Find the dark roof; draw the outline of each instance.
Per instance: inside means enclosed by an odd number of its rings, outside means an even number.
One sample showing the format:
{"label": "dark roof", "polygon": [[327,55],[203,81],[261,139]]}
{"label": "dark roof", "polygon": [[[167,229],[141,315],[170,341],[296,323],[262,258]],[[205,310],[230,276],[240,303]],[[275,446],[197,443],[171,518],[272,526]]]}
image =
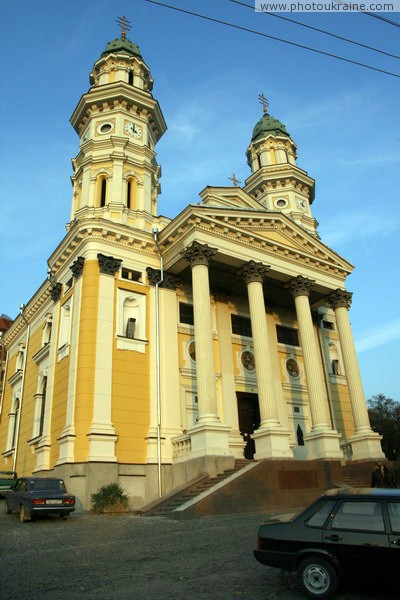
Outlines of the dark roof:
{"label": "dark roof", "polygon": [[339,496],[342,498],[354,498],[355,496],[359,497],[372,499],[378,497],[395,497],[400,499],[400,489],[382,488],[372,488],[362,487],[358,488],[345,487],[341,488],[329,489],[321,497],[328,497]]}

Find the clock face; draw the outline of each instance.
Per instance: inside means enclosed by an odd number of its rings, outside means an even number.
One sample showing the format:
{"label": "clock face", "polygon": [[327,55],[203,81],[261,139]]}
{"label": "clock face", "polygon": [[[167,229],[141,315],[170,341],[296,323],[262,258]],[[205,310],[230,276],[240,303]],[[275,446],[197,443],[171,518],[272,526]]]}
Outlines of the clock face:
{"label": "clock face", "polygon": [[300,199],[296,201],[297,207],[301,210],[306,210],[307,206],[306,202],[303,200]]}
{"label": "clock face", "polygon": [[141,127],[140,127],[136,124],[132,122],[126,122],[125,125],[125,132],[129,135],[136,138],[140,138],[141,137],[143,132]]}

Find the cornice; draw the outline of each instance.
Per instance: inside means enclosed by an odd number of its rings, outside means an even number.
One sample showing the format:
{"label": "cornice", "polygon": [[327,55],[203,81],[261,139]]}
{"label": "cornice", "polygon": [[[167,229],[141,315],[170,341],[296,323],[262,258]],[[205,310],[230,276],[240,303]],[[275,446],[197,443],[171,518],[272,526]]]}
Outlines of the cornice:
{"label": "cornice", "polygon": [[[53,304],[51,300],[50,293],[51,284],[49,280],[46,279],[37,291],[25,305],[24,315],[29,324],[33,318],[42,307],[44,304],[49,303]],[[4,336],[4,342],[7,347],[26,329],[26,322],[21,315],[18,315]]]}
{"label": "cornice", "polygon": [[[154,241],[152,233],[140,230],[99,218],[86,218],[74,220],[67,234],[49,258],[49,264],[56,274],[63,267],[66,262],[70,261],[72,256],[82,251],[82,246],[89,241],[101,241],[106,242],[108,246],[116,248],[122,248],[131,250],[153,257],[157,254],[154,247]],[[159,222],[153,217],[151,217],[151,222]]]}

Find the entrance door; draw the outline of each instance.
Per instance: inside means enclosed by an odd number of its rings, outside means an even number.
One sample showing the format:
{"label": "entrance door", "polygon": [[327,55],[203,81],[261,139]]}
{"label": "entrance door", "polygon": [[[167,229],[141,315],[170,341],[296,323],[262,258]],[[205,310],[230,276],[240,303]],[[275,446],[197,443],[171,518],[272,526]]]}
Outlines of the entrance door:
{"label": "entrance door", "polygon": [[260,416],[258,398],[257,394],[238,392],[237,395],[238,406],[239,426],[241,434],[246,444],[244,451],[245,458],[252,459],[255,453],[255,445],[254,440],[249,436],[260,426]]}

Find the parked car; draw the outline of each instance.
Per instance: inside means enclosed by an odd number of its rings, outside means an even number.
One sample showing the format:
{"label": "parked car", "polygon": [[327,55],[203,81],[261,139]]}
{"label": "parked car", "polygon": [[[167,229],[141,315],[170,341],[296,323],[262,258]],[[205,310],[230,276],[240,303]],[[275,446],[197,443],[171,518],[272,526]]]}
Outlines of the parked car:
{"label": "parked car", "polygon": [[66,518],[75,508],[75,496],[68,494],[63,479],[57,478],[21,477],[17,480],[15,485],[6,495],[4,507],[6,513],[19,512],[20,520],[22,522],[30,520],[39,515],[57,514]]}
{"label": "parked car", "polygon": [[14,471],[0,471],[0,497],[5,494],[8,490],[12,488],[16,481],[18,477],[16,472]]}
{"label": "parked car", "polygon": [[365,580],[368,575],[382,576],[386,581],[399,577],[400,543],[400,490],[371,488],[342,488],[329,490],[305,510],[287,522],[270,521],[260,526],[255,557],[261,564],[296,572],[299,586],[310,598],[323,600],[332,597],[335,593],[340,583],[350,576],[353,582]]}

